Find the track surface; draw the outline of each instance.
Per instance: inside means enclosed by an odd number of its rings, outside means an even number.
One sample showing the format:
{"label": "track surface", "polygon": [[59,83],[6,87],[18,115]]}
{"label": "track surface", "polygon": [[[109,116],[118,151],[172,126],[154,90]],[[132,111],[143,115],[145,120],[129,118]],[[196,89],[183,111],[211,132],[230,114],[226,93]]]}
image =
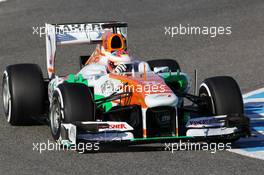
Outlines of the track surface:
{"label": "track surface", "polygon": [[[145,59],[158,58],[174,58],[178,60],[185,72],[192,74],[194,69],[198,69],[199,75],[199,81],[207,77],[217,75],[230,75],[237,79],[243,92],[246,92],[264,86],[264,29],[264,2],[260,0],[235,0],[231,1],[225,0],[195,0],[191,1],[179,0],[164,1],[158,0],[145,0],[135,1],[122,0],[118,1],[84,0],[73,1],[65,0],[9,0],[0,3],[0,70],[3,71],[6,65],[15,63],[28,62],[39,63],[45,71],[45,44],[44,39],[32,34],[34,26],[43,26],[45,22],[53,23],[116,20],[123,20],[129,22],[129,40],[130,52],[136,57]],[[0,130],[0,174],[262,174],[264,170],[264,161],[249,158],[225,151],[220,151],[215,154],[209,152],[199,151],[194,152],[186,151],[179,151],[173,154],[152,146],[140,148],[124,148],[102,153],[81,155],[74,152],[52,151],[47,151],[41,154],[32,150],[32,142],[47,142],[48,139],[52,140],[48,126],[13,127],[6,124],[1,107]],[[232,35],[213,38],[206,36],[186,36],[170,38],[164,35],[164,26],[175,26],[181,24],[186,24],[203,26],[232,26]],[[58,68],[64,73],[78,68],[78,56],[85,53],[78,46],[75,50],[68,46],[58,57],[65,57],[64,61],[60,60]]]}

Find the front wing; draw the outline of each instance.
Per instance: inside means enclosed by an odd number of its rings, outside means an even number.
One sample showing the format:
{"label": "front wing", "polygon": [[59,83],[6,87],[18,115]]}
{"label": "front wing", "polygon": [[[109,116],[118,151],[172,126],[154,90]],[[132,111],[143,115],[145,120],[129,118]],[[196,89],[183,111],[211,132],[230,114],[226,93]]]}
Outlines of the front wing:
{"label": "front wing", "polygon": [[61,128],[61,137],[59,140],[60,143],[70,145],[79,142],[121,143],[131,144],[150,143],[154,143],[158,142],[160,143],[176,141],[182,140],[195,141],[209,141],[211,140],[218,141],[237,139],[241,137],[250,136],[250,125],[249,120],[246,116],[242,115],[234,114],[226,115],[206,117],[196,117],[189,120],[185,126],[186,134],[181,136],[176,136],[172,134],[171,136],[156,137],[138,138],[134,138],[133,131],[135,129],[125,122],[116,122],[112,121],[106,122],[99,121],[91,122],[62,123]]}

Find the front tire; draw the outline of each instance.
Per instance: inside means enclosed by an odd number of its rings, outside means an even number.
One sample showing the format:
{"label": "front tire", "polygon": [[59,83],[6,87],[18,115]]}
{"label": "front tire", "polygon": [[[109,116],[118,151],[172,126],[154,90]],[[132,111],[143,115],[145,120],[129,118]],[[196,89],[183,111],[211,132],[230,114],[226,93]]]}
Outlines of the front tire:
{"label": "front tire", "polygon": [[61,123],[73,123],[79,121],[95,121],[95,103],[94,105],[92,94],[90,90],[86,85],[78,83],[63,83],[58,86],[53,95],[52,103],[51,104],[49,116],[50,120],[50,126],[52,135],[54,140],[58,141],[60,137],[61,127]]}
{"label": "front tire", "polygon": [[237,83],[232,77],[224,76],[217,76],[219,77],[215,77],[209,78],[204,80],[200,87],[199,92],[199,96],[202,97],[209,97],[210,101],[206,112],[209,115],[215,115],[236,114],[242,114],[244,113],[244,109],[242,95],[239,87]]}
{"label": "front tire", "polygon": [[[213,115],[217,115],[238,114],[244,114],[244,109],[242,95],[239,87],[237,83],[232,77],[224,76],[217,76],[219,77],[214,77],[204,80],[200,87],[199,92],[199,96],[203,98],[205,97],[207,100],[207,107],[203,113],[208,116]],[[235,136],[218,139],[220,138],[215,139],[211,139],[210,142],[218,142],[228,143],[228,142],[232,143],[240,139],[240,135],[233,135]]]}

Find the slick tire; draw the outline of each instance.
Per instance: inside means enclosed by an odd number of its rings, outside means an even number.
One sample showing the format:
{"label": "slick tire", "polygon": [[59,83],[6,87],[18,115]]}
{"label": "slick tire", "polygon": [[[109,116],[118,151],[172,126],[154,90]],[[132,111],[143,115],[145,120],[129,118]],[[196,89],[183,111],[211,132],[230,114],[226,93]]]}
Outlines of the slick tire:
{"label": "slick tire", "polygon": [[34,120],[30,120],[32,116],[37,116],[44,113],[45,92],[43,75],[41,69],[38,65],[34,64],[17,64],[8,66],[4,72],[2,86],[2,92],[4,111],[6,118],[7,122],[13,125],[20,125],[29,124]]}
{"label": "slick tire", "polygon": [[237,83],[232,77],[226,76],[219,76],[210,78],[204,80],[200,87],[199,92],[199,96],[202,97],[210,97],[210,104],[208,104],[208,109],[207,113],[210,115],[215,115],[236,114],[242,114],[244,113],[244,109],[242,95],[239,87]]}
{"label": "slick tire", "polygon": [[91,91],[86,85],[78,83],[63,83],[58,86],[54,92],[52,100],[49,115],[50,125],[52,136],[57,142],[61,133],[61,123],[71,123],[85,121],[95,121],[95,106],[92,95]]}

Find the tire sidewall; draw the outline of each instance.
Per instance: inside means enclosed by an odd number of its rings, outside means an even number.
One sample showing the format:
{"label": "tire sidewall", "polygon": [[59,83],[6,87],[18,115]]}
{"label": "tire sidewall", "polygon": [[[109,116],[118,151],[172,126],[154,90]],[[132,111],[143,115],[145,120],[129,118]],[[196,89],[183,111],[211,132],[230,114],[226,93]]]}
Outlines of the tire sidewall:
{"label": "tire sidewall", "polygon": [[[77,83],[63,83],[59,85],[58,86],[53,93],[52,101],[50,106],[49,117],[50,123],[50,127],[53,138],[57,141],[59,141],[61,135],[61,131],[62,123],[71,123],[85,121],[94,121],[94,112],[90,112],[86,109],[91,109],[95,107],[93,106],[88,107],[88,104],[94,104],[91,98],[91,94],[90,90],[85,85]],[[54,103],[59,103],[60,109],[60,119],[59,128],[57,133],[53,133],[52,128],[52,118],[51,114],[53,107]],[[76,100],[73,95],[81,95],[85,97],[84,91],[89,91],[85,93],[90,93],[88,97],[90,98],[81,98],[80,101]],[[77,119],[76,116],[80,115],[81,113],[83,117]],[[86,103],[85,108],[81,106],[83,104],[81,103]],[[74,109],[78,109],[78,115],[77,113]],[[86,118],[88,117],[90,113],[90,118]],[[80,90],[81,91],[77,92],[76,91]],[[77,90],[75,91],[71,91],[73,90]],[[88,101],[91,100],[90,102]]]}
{"label": "tire sidewall", "polygon": [[207,104],[206,113],[210,115],[216,115],[215,102],[215,100],[212,96],[212,94],[209,88],[206,83],[202,83],[200,87],[199,94],[199,96],[203,98],[204,97],[205,97],[204,99],[206,100]]}
{"label": "tire sidewall", "polygon": [[212,108],[208,111],[213,115],[217,115],[236,114],[243,114],[244,112],[243,101],[240,89],[237,83],[232,77],[224,76],[220,76],[218,77],[214,77],[206,79],[201,85],[200,88],[199,92],[199,96],[203,96],[203,94],[206,96],[210,97],[210,101],[209,108]]}
{"label": "tire sidewall", "polygon": [[31,124],[35,121],[31,117],[40,115],[44,113],[44,100],[45,94],[44,81],[43,77],[42,72],[39,66],[35,64],[17,64],[13,65],[7,66],[6,70],[4,71],[3,82],[2,86],[4,87],[5,80],[7,82],[10,96],[10,101],[11,105],[8,116],[6,112],[5,113],[8,123],[12,125],[26,125]]}

